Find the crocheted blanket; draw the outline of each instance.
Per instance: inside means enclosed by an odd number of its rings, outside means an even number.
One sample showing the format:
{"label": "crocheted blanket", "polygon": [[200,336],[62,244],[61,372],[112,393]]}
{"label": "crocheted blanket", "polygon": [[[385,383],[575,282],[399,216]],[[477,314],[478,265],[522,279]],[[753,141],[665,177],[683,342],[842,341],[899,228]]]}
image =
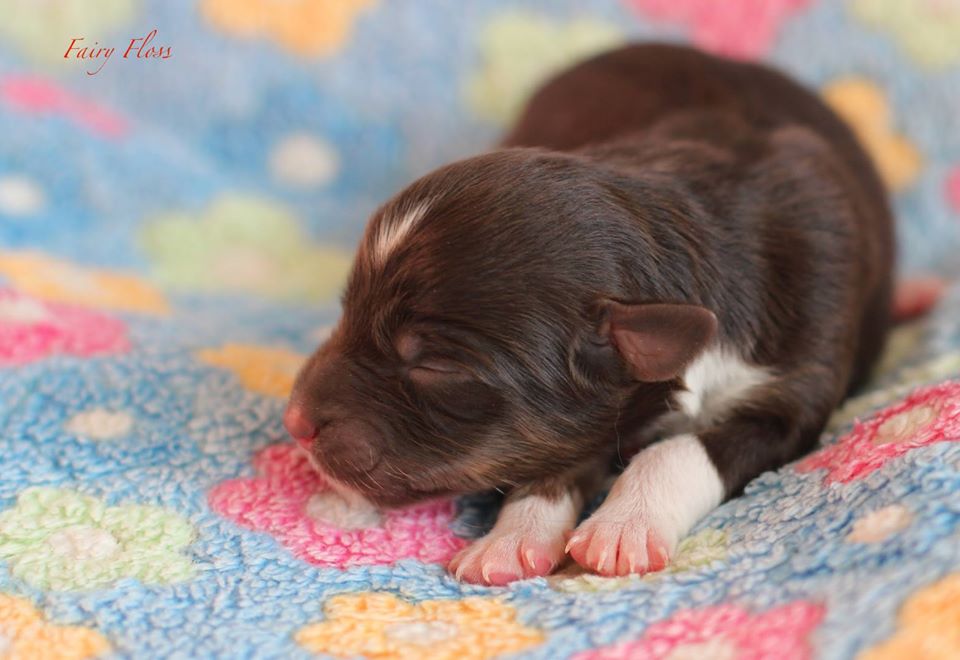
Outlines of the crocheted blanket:
{"label": "crocheted blanket", "polygon": [[637,0],[555,1],[209,0],[183,4],[158,0],[3,0],[0,22],[0,658],[308,657],[483,658],[504,654],[533,658],[845,658],[960,657],[960,285],[928,319],[898,329],[870,387],[838,411],[815,454],[762,477],[699,524],[666,571],[642,577],[606,579],[571,572],[494,589],[459,584],[444,571],[444,562],[490,524],[498,502],[484,495],[381,514],[359,514],[336,500],[285,438],[279,419],[295,370],[336,318],[336,297],[367,214],[401,185],[435,166],[490,145],[536,81],[572,60],[630,38],[680,39],[723,54],[773,61],[816,88],[856,128],[890,186],[901,222],[902,268],[957,273],[960,215],[960,6],[941,0]]}

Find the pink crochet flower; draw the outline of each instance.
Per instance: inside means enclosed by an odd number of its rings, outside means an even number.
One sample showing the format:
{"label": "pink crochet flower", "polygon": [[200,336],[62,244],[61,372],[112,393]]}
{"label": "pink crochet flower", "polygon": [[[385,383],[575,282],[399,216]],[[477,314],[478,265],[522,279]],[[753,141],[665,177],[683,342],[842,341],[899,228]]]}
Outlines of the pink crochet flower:
{"label": "pink crochet flower", "polygon": [[684,24],[689,27],[691,40],[700,47],[725,55],[742,58],[756,58],[765,54],[773,43],[782,24],[793,14],[808,6],[812,0],[708,0],[625,0],[626,4],[637,12],[654,21]]}
{"label": "pink crochet flower", "polygon": [[745,660],[801,660],[811,657],[807,636],[819,623],[825,613],[822,606],[800,601],[755,615],[737,606],[728,604],[703,609],[679,611],[669,619],[652,624],[639,640],[587,651],[574,656],[574,660],[651,660],[715,658]]}
{"label": "pink crochet flower", "polygon": [[68,354],[86,357],[99,354],[124,352],[129,349],[125,325],[120,321],[74,305],[42,302],[9,289],[0,289],[0,367],[24,364],[55,354]]}
{"label": "pink crochet flower", "polygon": [[904,400],[882,411],[864,423],[858,422],[853,429],[836,443],[817,452],[799,463],[796,469],[802,473],[827,468],[826,482],[848,482],[870,474],[890,460],[898,457],[915,448],[939,442],[960,441],[960,382],[948,381],[939,384],[915,390]]}
{"label": "pink crochet flower", "polygon": [[960,166],[956,166],[948,176],[946,184],[946,193],[948,202],[957,213],[960,213]]}
{"label": "pink crochet flower", "polygon": [[125,136],[129,129],[128,123],[123,117],[104,107],[42,78],[27,76],[8,76],[0,79],[0,100],[22,111],[37,114],[50,114],[65,117],[89,131],[100,136],[111,138],[120,138]]}
{"label": "pink crochet flower", "polygon": [[454,512],[452,501],[434,502],[384,513],[351,507],[331,491],[321,476],[313,470],[305,454],[292,443],[269,446],[254,457],[253,463],[260,475],[254,478],[230,480],[215,487],[208,495],[209,504],[214,511],[245,527],[273,535],[299,558],[312,564],[342,568],[350,566],[391,563],[400,559],[411,558],[430,563],[446,563],[466,542],[450,532],[449,524]]}

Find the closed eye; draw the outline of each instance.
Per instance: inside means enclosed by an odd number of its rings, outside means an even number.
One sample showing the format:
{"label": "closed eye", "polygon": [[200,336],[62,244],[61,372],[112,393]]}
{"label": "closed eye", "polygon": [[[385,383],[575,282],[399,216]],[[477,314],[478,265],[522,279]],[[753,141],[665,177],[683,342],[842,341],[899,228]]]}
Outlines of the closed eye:
{"label": "closed eye", "polygon": [[417,363],[408,369],[407,373],[410,379],[417,384],[426,385],[467,382],[472,379],[472,375],[466,370],[456,363],[439,360],[428,360]]}
{"label": "closed eye", "polygon": [[405,370],[416,393],[416,398],[421,402],[424,413],[432,424],[444,425],[453,422],[475,424],[496,419],[501,413],[504,401],[497,390],[482,381],[478,375],[469,368],[460,363],[432,357],[418,360]]}

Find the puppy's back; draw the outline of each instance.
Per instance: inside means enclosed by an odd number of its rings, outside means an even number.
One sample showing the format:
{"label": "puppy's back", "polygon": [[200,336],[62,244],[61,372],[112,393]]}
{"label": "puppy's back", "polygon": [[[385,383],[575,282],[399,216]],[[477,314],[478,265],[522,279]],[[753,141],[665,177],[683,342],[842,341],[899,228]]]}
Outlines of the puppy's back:
{"label": "puppy's back", "polygon": [[563,151],[568,151],[642,130],[661,120],[683,111],[712,109],[718,112],[731,113],[758,129],[770,129],[789,124],[798,124],[814,130],[833,146],[852,169],[873,175],[869,184],[878,196],[883,196],[884,189],[868,158],[847,126],[815,95],[779,72],[762,65],[718,58],[691,48],[664,44],[637,44],[606,52],[565,71],[545,84],[536,92],[503,142],[503,146],[537,146]]}
{"label": "puppy's back", "polygon": [[660,44],[629,45],[600,55],[568,69],[543,85],[533,96],[503,142],[503,146],[541,147],[561,151],[575,151],[604,143],[622,151],[639,135],[658,140],[669,140],[678,118],[696,116],[698,138],[708,143],[730,143],[729,125],[743,126],[761,142],[785,128],[799,127],[816,133],[845,171],[835,183],[845,188],[845,197],[855,210],[849,230],[858,238],[848,258],[859,263],[853,270],[860,273],[860,302],[848,311],[859,330],[853,384],[860,384],[881,349],[889,321],[894,239],[893,221],[884,186],[870,159],[848,126],[818,97],[788,77],[766,66],[718,58],[688,47]]}

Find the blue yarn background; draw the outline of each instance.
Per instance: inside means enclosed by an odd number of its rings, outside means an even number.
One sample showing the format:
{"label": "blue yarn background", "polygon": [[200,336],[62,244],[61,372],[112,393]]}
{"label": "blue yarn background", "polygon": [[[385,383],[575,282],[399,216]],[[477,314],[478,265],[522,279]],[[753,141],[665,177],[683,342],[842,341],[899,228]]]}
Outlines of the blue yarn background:
{"label": "blue yarn background", "polygon": [[[725,561],[605,593],[563,593],[539,579],[496,590],[459,585],[440,568],[411,561],[380,567],[321,569],[299,561],[270,536],[241,529],[208,509],[206,492],[228,478],[253,475],[250,460],[257,450],[282,439],[282,401],[249,392],[229,373],[197,362],[194,350],[228,341],[283,345],[304,353],[314,349],[313,331],[336,316],[330,304],[281,305],[261,299],[171,294],[176,313],[164,320],[117,313],[129,325],[133,350],[126,355],[89,359],[58,357],[0,371],[0,509],[8,508],[28,485],[74,488],[114,503],[137,502],[167,506],[191,520],[199,536],[187,551],[199,570],[192,580],[170,586],[145,586],[131,579],[91,592],[40,591],[11,577],[0,561],[0,591],[28,596],[54,621],[95,627],[110,639],[116,658],[307,657],[291,635],[305,624],[321,620],[324,600],[335,594],[379,590],[414,600],[497,594],[516,607],[523,622],[546,632],[546,642],[522,657],[552,659],[600,645],[637,638],[652,623],[682,609],[733,601],[757,611],[800,598],[826,604],[826,616],[811,638],[818,658],[846,658],[893,633],[897,608],[911,593],[960,567],[960,443],[944,443],[914,451],[858,481],[824,487],[821,474],[799,474],[789,466],[753,481],[745,495],[714,512],[697,527],[724,530],[731,541]],[[152,268],[139,236],[144,219],[169,210],[200,210],[222,192],[242,191],[282,202],[293,210],[314,241],[353,248],[368,213],[403,184],[444,162],[481,150],[495,140],[501,128],[478,117],[464,102],[461,83],[481,62],[477,34],[496,15],[516,6],[552,22],[587,17],[617,25],[628,36],[685,39],[683,28],[653,24],[613,0],[507,2],[500,0],[384,2],[359,17],[348,41],[329,58],[295,58],[268,40],[235,40],[207,26],[190,3],[144,0],[118,40],[156,28],[176,46],[175,59],[140,65],[111,62],[99,76],[87,77],[75,66],[36,63],[0,36],[0,77],[32,73],[117,110],[133,123],[123,141],[105,140],[60,117],[27,114],[0,102],[0,176],[18,175],[42,182],[47,204],[31,219],[0,215],[0,250],[33,249],[80,264],[131,270],[149,279]],[[887,35],[860,24],[842,3],[822,0],[785,23],[767,58],[815,87],[850,73],[866,75],[888,92],[897,126],[924,155],[920,178],[894,200],[901,224],[903,269],[959,272],[960,223],[942,193],[947,170],[960,163],[960,66],[933,72],[916,67]],[[340,170],[332,182],[318,190],[291,190],[271,178],[265,164],[272,144],[294,129],[323,135],[340,154]],[[904,362],[875,382],[875,387],[899,383],[902,370],[960,348],[960,288],[954,287]],[[62,430],[71,416],[94,407],[132,411],[136,427],[122,442],[90,443]],[[895,502],[914,512],[914,524],[883,543],[867,545],[843,541],[856,517]],[[485,497],[465,499],[456,529],[475,532],[490,521],[492,505]]]}

